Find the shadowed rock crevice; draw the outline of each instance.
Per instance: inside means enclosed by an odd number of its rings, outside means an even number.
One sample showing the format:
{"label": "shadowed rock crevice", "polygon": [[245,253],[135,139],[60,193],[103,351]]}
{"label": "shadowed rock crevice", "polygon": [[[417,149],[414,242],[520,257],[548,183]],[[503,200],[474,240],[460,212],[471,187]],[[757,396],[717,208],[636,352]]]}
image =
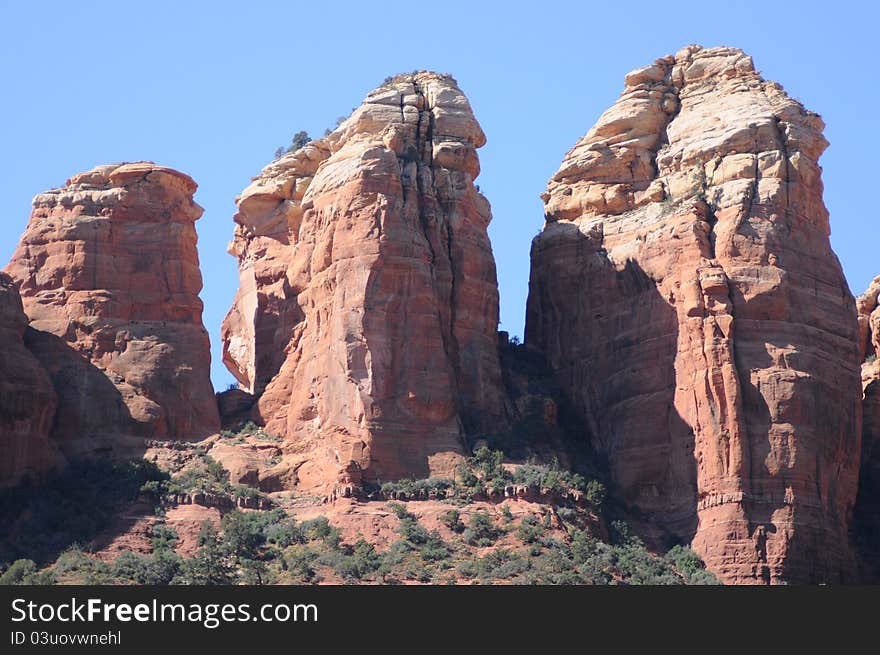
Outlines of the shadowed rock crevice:
{"label": "shadowed rock crevice", "polygon": [[862,581],[875,584],[880,582],[880,364],[877,354],[880,349],[880,277],[876,277],[868,288],[857,300],[861,369],[863,422],[861,460],[858,495],[854,512],[853,537],[859,556]]}

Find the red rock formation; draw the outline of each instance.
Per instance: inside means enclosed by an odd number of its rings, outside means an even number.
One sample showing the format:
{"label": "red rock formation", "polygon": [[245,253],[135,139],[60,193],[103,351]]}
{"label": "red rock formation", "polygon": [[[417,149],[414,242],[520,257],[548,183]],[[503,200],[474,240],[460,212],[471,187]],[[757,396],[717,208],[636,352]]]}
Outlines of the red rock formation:
{"label": "red rock formation", "polygon": [[861,460],[858,495],[855,513],[856,525],[855,533],[862,566],[862,582],[877,583],[880,579],[880,363],[878,356],[880,349],[880,280],[879,276],[872,281],[867,291],[857,299],[861,372],[863,395],[862,405],[863,417]]}
{"label": "red rock formation", "polygon": [[237,199],[238,211],[234,218],[237,224],[234,239],[229,248],[230,253],[238,257],[240,283],[233,304],[222,325],[223,361],[245,391],[259,395],[279,370],[285,358],[285,349],[291,338],[293,327],[303,320],[303,314],[297,303],[287,275],[292,246],[296,241],[303,216],[303,197],[319,166],[330,155],[320,142],[311,144],[270,164]]}
{"label": "red rock formation", "polygon": [[0,487],[14,486],[29,479],[38,480],[40,476],[59,465],[63,461],[48,439],[56,404],[56,397],[49,377],[37,360],[25,346],[23,338],[28,322],[23,310],[21,301],[12,279],[0,272]]}
{"label": "red rock formation", "polygon": [[202,304],[198,297],[201,286],[194,225],[202,210],[192,199],[196,184],[184,174],[146,162],[102,166],[70,178],[64,187],[37,195],[28,227],[6,271],[18,282],[24,307],[34,329],[28,332],[28,345],[49,372],[60,400],[53,433],[64,451],[72,454],[140,444],[140,437],[189,438],[203,436],[219,429],[216,403],[209,377],[209,339],[201,321]]}
{"label": "red rock formation", "polygon": [[880,362],[877,357],[880,352],[880,275],[872,281],[868,290],[857,299],[858,321],[862,387],[864,395],[863,408],[863,465],[875,459],[880,474]]}
{"label": "red rock formation", "polygon": [[573,408],[588,422],[594,447],[607,458],[618,494],[652,527],[649,537],[691,541],[710,568],[726,582],[842,581],[853,572],[847,533],[856,491],[861,421],[856,318],[851,295],[831,246],[818,160],[826,146],[821,119],[757,74],[750,58],[737,49],[690,47],[627,75],[624,93],[567,155],[545,192],[546,226],[533,243],[526,344],[545,352]]}
{"label": "red rock formation", "polygon": [[239,197],[236,234],[231,250],[240,260],[241,287],[224,325],[224,361],[246,390],[262,393],[256,411],[269,432],[286,438],[284,461],[275,470],[275,484],[325,490],[336,481],[380,480],[448,473],[463,447],[463,435],[502,429],[505,421],[496,340],[498,301],[495,267],[488,238],[489,204],[472,183],[480,171],[476,151],[486,140],[465,98],[451,78],[430,73],[399,76],[368,95],[363,104],[330,135],[270,164]]}

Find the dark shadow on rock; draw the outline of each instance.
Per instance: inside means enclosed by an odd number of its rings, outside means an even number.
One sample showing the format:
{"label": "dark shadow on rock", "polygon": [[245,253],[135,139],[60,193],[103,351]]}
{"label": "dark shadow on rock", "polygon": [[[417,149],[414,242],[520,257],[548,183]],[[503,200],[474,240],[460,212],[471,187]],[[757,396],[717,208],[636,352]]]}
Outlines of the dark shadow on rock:
{"label": "dark shadow on rock", "polygon": [[235,387],[216,394],[216,396],[222,429],[235,431],[239,429],[252,418],[255,405],[257,399],[255,395]]}
{"label": "dark shadow on rock", "polygon": [[876,423],[880,415],[880,381],[875,380],[866,387],[863,400],[864,418],[861,465],[858,490],[853,519],[852,540],[857,552],[860,570],[860,582],[864,584],[880,584],[880,437],[880,426]]}
{"label": "dark shadow on rock", "polygon": [[121,439],[126,436],[147,436],[134,433],[137,427],[119,390],[103,371],[58,336],[28,327],[25,334],[25,344],[49,374],[58,397],[58,405],[50,437],[67,456],[75,458],[92,454],[108,454],[116,451],[116,440],[129,458],[143,455],[144,447],[138,452],[137,439]]}
{"label": "dark shadow on rock", "polygon": [[563,393],[562,416],[579,439],[588,439],[598,461],[607,461],[611,494],[618,502],[617,510],[650,546],[662,548],[691,540],[696,530],[697,490],[693,432],[674,407],[675,361],[678,348],[678,321],[675,308],[660,294],[656,284],[636,261],[628,260],[621,269],[610,260],[601,244],[601,236],[586,236],[573,224],[555,224],[552,235],[533,241],[532,269],[526,327],[526,345],[546,354]]}
{"label": "dark shadow on rock", "polygon": [[22,486],[2,492],[4,501],[0,505],[0,565],[22,558],[34,560],[40,566],[52,563],[62,552],[75,545],[87,551],[93,546],[100,546],[92,541],[100,535],[106,539],[125,532],[128,526],[122,515],[142,496],[141,487],[150,480],[160,480],[166,477],[153,463],[142,460],[116,461],[102,457],[93,457],[72,462],[66,470],[51,476],[43,484]]}
{"label": "dark shadow on rock", "polygon": [[58,403],[49,438],[65,455],[69,463],[66,469],[50,476],[44,481],[2,491],[0,506],[0,562],[18,558],[32,559],[41,564],[50,563],[63,551],[74,544],[88,549],[90,540],[113,523],[119,512],[136,499],[143,482],[162,477],[155,465],[142,459],[147,447],[144,436],[132,433],[137,428],[119,390],[104,372],[57,336],[28,327],[25,334],[25,345],[48,373],[57,395]]}

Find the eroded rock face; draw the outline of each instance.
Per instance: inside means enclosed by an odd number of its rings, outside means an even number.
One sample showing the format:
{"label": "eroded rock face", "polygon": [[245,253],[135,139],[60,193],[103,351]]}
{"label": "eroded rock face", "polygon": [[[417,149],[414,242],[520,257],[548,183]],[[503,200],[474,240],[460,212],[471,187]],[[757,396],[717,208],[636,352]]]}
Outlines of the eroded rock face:
{"label": "eroded rock face", "polygon": [[28,480],[37,481],[44,474],[61,464],[63,459],[48,439],[56,405],[56,397],[48,375],[24,344],[24,336],[28,322],[12,278],[0,272],[0,488],[16,485]]}
{"label": "eroded rock face", "polygon": [[495,268],[486,229],[491,217],[488,203],[472,183],[480,171],[476,150],[486,141],[466,99],[451,78],[430,73],[399,76],[368,95],[363,104],[330,135],[268,165],[238,199],[237,230],[230,250],[239,257],[241,286],[223,327],[224,361],[246,390],[260,394],[255,414],[270,433],[285,437],[283,461],[274,473],[274,485],[322,490],[340,484],[449,473],[464,447],[464,435],[502,429],[505,421],[496,339],[498,298]]}
{"label": "eroded rock face", "polygon": [[831,246],[818,160],[827,145],[821,119],[757,74],[750,57],[735,49],[690,47],[627,75],[624,93],[567,155],[545,192],[546,226],[534,243],[525,342],[545,353],[574,409],[588,422],[595,448],[608,459],[616,491],[642,518],[644,531],[656,541],[689,540],[711,569],[726,582],[835,582],[848,579],[854,564],[846,536],[856,492],[861,422],[856,316],[851,295]]}
{"label": "eroded rock face", "polygon": [[201,286],[194,223],[203,210],[192,199],[196,184],[184,174],[146,162],[102,166],[74,176],[62,187],[36,196],[30,222],[6,271],[18,282],[24,308],[32,323],[25,340],[52,378],[59,402],[52,435],[66,453],[77,455],[108,448],[116,450],[139,443],[142,437],[187,438],[206,436],[219,428],[217,407],[209,377],[209,339],[201,320],[202,304],[198,296]]}
{"label": "eroded rock face", "polygon": [[880,362],[877,357],[880,352],[880,277],[876,277],[872,282],[867,291],[856,299],[858,317],[862,388],[864,394],[863,411],[863,464],[875,458],[880,468],[880,450],[874,455],[875,448],[880,447],[880,387]]}
{"label": "eroded rock face", "polygon": [[877,356],[880,350],[880,276],[872,281],[867,291],[857,298],[862,389],[863,428],[859,488],[855,515],[856,523],[855,533],[862,567],[862,582],[877,583],[880,579],[880,363]]}

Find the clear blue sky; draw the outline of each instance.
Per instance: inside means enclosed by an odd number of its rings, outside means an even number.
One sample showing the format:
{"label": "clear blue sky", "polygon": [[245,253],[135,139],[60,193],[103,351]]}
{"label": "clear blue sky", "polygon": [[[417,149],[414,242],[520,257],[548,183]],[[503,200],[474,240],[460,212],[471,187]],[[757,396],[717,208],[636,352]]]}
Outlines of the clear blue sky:
{"label": "clear blue sky", "polygon": [[502,328],[522,335],[529,268],[529,243],[544,222],[539,195],[564,154],[621,92],[624,73],[690,43],[737,46],[753,55],[757,68],[826,119],[830,147],[822,159],[827,202],[832,214],[832,240],[854,293],[859,294],[880,270],[873,192],[877,181],[880,135],[875,114],[880,102],[876,72],[878,9],[873,2],[506,2],[182,2],[12,2],[1,0],[0,69],[2,73],[0,192],[4,206],[0,266],[8,260],[26,223],[34,194],[62,184],[71,174],[105,163],[146,159],[184,171],[200,184],[196,199],[206,209],[198,227],[206,324],[212,337],[214,385],[223,389],[232,379],[220,362],[219,327],[237,286],[236,261],[224,251],[233,229],[234,197],[271,158],[274,150],[302,128],[317,137],[388,75],[418,68],[452,73],[468,96],[489,140],[480,153],[483,171],[478,182],[493,206],[492,241],[499,272]]}

